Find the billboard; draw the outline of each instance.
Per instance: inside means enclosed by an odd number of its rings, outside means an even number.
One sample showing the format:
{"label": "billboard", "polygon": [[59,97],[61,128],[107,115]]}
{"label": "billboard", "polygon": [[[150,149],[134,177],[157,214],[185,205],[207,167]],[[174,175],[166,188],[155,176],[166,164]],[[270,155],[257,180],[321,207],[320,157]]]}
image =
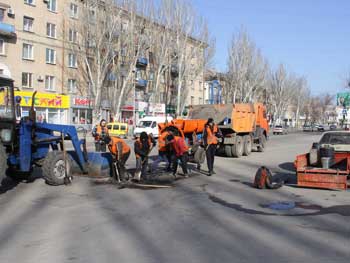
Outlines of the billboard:
{"label": "billboard", "polygon": [[350,92],[345,92],[341,93],[338,93],[337,96],[337,106],[350,107]]}

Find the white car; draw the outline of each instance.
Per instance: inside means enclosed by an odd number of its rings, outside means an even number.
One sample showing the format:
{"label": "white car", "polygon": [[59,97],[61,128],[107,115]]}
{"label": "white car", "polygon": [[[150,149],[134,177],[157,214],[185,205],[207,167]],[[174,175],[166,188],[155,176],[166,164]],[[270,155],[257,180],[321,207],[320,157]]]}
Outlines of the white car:
{"label": "white car", "polygon": [[276,135],[282,134],[281,135],[289,133],[288,132],[286,128],[285,128],[281,125],[276,125],[273,130],[273,134]]}
{"label": "white car", "polygon": [[[158,125],[159,123],[163,123],[166,121],[166,117],[162,117],[148,116],[149,117],[145,117],[139,120],[138,124],[135,129],[134,132],[134,136],[137,137],[143,132],[145,132],[148,134],[152,134],[154,138],[158,138],[159,133],[158,129]],[[172,120],[174,118],[170,117],[167,117],[167,119],[168,122]]]}

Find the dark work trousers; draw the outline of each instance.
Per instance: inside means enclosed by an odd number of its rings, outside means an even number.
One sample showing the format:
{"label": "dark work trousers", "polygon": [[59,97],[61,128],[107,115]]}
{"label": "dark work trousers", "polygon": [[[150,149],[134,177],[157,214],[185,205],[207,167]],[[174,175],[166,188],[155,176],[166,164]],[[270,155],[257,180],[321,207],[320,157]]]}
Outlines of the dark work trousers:
{"label": "dark work trousers", "polygon": [[147,171],[148,161],[148,157],[137,157],[136,160],[136,171],[141,171],[141,178],[145,180],[147,179]]}
{"label": "dark work trousers", "polygon": [[175,156],[173,164],[173,174],[176,174],[178,166],[178,160],[180,160],[181,165],[184,175],[187,175],[188,173],[187,166],[188,158],[188,154],[187,152],[182,155],[178,157],[176,156]]}
{"label": "dark work trousers", "polygon": [[95,141],[95,151],[98,152],[106,152],[106,146],[105,142],[101,141]]}
{"label": "dark work trousers", "polygon": [[207,164],[209,172],[213,172],[214,165],[214,161],[217,145],[215,144],[210,144],[207,149],[206,152]]}
{"label": "dark work trousers", "polygon": [[122,154],[121,159],[120,161],[119,159],[119,169],[120,179],[123,181],[125,181],[125,176],[126,170],[125,165],[130,155],[130,150],[129,152]]}

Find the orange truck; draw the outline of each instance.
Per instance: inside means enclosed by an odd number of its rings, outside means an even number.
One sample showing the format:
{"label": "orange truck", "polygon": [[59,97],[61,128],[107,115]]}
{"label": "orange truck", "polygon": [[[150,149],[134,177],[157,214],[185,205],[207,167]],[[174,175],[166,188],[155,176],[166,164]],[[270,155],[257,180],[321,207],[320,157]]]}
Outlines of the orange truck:
{"label": "orange truck", "polygon": [[218,152],[224,154],[229,157],[240,157],[243,155],[247,156],[251,153],[252,148],[256,148],[260,153],[264,151],[268,137],[269,129],[268,121],[266,115],[266,107],[261,103],[248,103],[246,104],[229,104],[197,105],[191,106],[189,113],[189,119],[199,120],[197,119],[206,120],[209,118],[213,118],[215,123],[217,124],[223,135],[222,141],[219,146]]}

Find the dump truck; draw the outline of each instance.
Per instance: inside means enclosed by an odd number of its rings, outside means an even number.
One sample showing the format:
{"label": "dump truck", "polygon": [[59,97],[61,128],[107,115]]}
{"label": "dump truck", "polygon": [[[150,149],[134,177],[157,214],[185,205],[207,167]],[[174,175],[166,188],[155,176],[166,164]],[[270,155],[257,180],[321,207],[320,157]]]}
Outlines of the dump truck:
{"label": "dump truck", "polygon": [[195,105],[190,107],[188,119],[192,120],[197,119],[207,120],[209,118],[213,118],[215,123],[217,124],[223,135],[223,137],[219,145],[218,152],[227,156],[239,158],[243,155],[247,156],[251,153],[253,148],[256,148],[258,152],[263,152],[266,147],[268,137],[269,129],[268,121],[266,115],[266,107],[261,103],[248,103],[246,104],[223,104],[201,105]]}

